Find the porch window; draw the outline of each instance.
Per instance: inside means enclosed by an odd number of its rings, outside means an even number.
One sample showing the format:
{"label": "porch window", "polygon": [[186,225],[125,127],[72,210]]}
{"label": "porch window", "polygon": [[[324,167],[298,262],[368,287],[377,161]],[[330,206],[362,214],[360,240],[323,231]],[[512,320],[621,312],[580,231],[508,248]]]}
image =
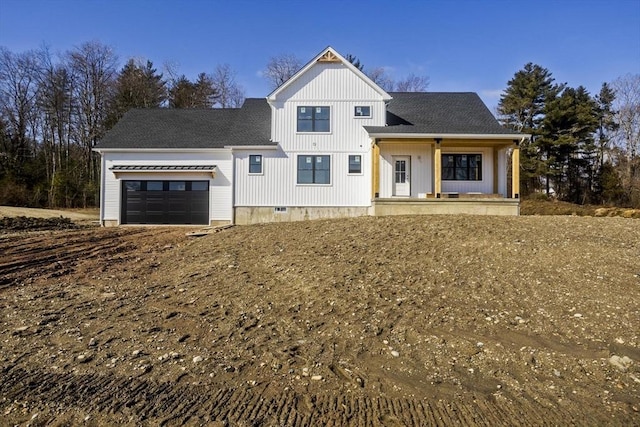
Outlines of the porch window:
{"label": "porch window", "polygon": [[442,180],[461,181],[482,181],[482,154],[442,154]]}
{"label": "porch window", "polygon": [[349,155],[349,174],[361,174],[362,172],[362,168],[361,155]]}
{"label": "porch window", "polygon": [[330,155],[299,155],[297,165],[297,184],[330,184]]}
{"label": "porch window", "polygon": [[250,155],[249,158],[249,174],[262,174],[263,170],[262,165],[262,155]]}
{"label": "porch window", "polygon": [[297,108],[297,132],[330,132],[330,107],[326,106],[301,106]]}

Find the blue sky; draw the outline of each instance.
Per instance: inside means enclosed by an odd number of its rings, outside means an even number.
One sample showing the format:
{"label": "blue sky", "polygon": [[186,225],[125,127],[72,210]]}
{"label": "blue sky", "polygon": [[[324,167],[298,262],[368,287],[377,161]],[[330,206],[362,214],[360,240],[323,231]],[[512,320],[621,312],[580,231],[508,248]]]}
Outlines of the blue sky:
{"label": "blue sky", "polygon": [[306,62],[329,44],[344,55],[350,53],[358,57],[366,68],[385,67],[393,78],[399,79],[412,72],[430,77],[429,91],[471,91],[479,93],[492,110],[511,77],[529,61],[549,69],[558,82],[566,82],[572,86],[584,85],[593,95],[598,92],[602,83],[628,73],[640,73],[640,0],[577,0],[533,1],[507,0],[447,1],[393,0],[378,1],[220,0],[169,1],[165,0],[0,0],[0,45],[18,53],[47,44],[53,53],[62,52],[87,41],[98,40],[113,47],[123,64],[129,57],[149,58],[160,70],[167,61],[176,64],[179,72],[193,78],[200,72],[209,72],[223,62],[231,65],[249,97],[264,97],[270,89],[260,73],[271,56],[291,52]]}

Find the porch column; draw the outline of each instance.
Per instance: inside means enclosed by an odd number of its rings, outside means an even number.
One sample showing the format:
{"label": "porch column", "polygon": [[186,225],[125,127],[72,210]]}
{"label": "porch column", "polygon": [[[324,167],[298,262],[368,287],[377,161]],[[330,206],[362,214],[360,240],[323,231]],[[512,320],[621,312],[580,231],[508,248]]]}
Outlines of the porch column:
{"label": "porch column", "polygon": [[436,198],[441,198],[441,175],[442,177],[441,168],[441,139],[435,139],[434,167],[434,192]]}
{"label": "porch column", "polygon": [[512,171],[512,198],[518,199],[520,194],[519,187],[519,175],[520,165],[519,144],[519,140],[514,140],[514,147],[512,153],[511,161]]}
{"label": "porch column", "polygon": [[379,170],[380,166],[380,149],[375,139],[372,139],[372,193],[372,200],[379,197],[380,178],[380,174]]}

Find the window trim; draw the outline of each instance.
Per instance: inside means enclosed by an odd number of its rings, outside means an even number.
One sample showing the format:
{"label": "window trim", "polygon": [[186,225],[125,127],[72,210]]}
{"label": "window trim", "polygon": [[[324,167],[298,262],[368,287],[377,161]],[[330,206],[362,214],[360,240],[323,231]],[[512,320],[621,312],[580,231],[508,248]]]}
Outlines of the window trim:
{"label": "window trim", "polygon": [[[480,156],[479,173],[480,176],[479,179],[456,179],[456,170],[454,165],[454,178],[452,179],[445,179],[444,176],[445,167],[444,166],[444,162],[441,161],[442,164],[441,169],[441,180],[449,182],[463,182],[476,183],[484,181],[484,170],[483,163],[484,154],[480,152],[448,152],[440,154],[443,159],[446,156],[454,156],[454,164],[455,166],[455,156]],[[469,178],[469,166],[467,166],[467,178]]]}
{"label": "window trim", "polygon": [[[333,157],[331,154],[296,154],[296,186],[315,186],[313,187],[323,186],[328,187],[333,185],[332,173],[332,169]],[[315,166],[317,156],[318,157],[327,157],[329,161],[329,167],[328,171],[329,183],[317,183],[313,182],[299,183],[299,174],[300,170],[299,167],[300,157],[311,157],[314,159],[312,161]],[[313,179],[315,182],[315,167],[311,170],[313,170]]]}
{"label": "window trim", "polygon": [[[372,116],[372,109],[371,105],[355,105],[354,108],[353,113],[353,117],[357,119],[370,119]],[[358,115],[357,113],[357,109],[359,108],[368,108],[369,110],[369,114],[367,115]]]}
{"label": "window trim", "polygon": [[[361,154],[349,154],[348,157],[347,165],[347,169],[348,175],[363,175],[363,155]],[[354,157],[358,157],[360,158],[359,165],[359,171],[357,172],[352,172],[351,169],[351,158]]]}
{"label": "window trim", "polygon": [[[327,105],[312,105],[314,106],[306,105],[298,105],[295,110],[296,114],[296,134],[332,134],[332,124],[333,120],[332,116],[333,112],[331,106]],[[313,109],[318,108],[329,108],[329,119],[328,117],[329,125],[329,130],[327,131],[303,130],[299,130],[299,108],[309,108]],[[316,117],[312,117],[312,128],[315,128],[315,118]],[[314,111],[313,116],[316,114]]]}
{"label": "window trim", "polygon": [[[248,174],[251,175],[263,175],[264,173],[264,164],[263,159],[264,161],[264,156],[261,154],[250,154],[248,157],[249,166],[248,169]],[[259,172],[251,172],[252,162],[251,163],[252,157],[259,158],[259,162],[260,170]]]}

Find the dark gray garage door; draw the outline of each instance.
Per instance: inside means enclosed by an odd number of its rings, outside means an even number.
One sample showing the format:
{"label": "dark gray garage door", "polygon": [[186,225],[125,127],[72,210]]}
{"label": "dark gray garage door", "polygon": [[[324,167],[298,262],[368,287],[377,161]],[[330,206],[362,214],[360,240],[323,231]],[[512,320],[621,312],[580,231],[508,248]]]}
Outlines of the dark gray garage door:
{"label": "dark gray garage door", "polygon": [[122,224],[209,224],[209,181],[159,181],[123,180],[122,185]]}

